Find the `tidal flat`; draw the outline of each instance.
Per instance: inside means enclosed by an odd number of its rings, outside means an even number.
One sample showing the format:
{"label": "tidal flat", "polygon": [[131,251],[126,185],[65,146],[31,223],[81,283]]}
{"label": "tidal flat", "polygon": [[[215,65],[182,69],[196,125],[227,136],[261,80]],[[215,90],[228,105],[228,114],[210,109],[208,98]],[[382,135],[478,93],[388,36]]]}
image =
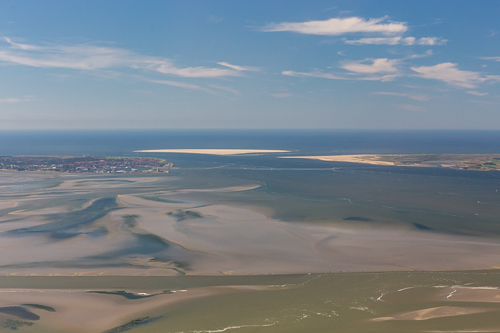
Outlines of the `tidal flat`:
{"label": "tidal flat", "polygon": [[[12,172],[0,172],[0,307],[8,310],[0,313],[1,328],[30,332],[291,332],[340,330],[346,332],[441,332],[463,330],[488,332],[500,329],[498,318],[500,243],[498,191],[500,178],[497,173],[389,166],[344,166],[330,162],[290,160],[255,156],[224,157],[217,166],[172,169],[169,174],[112,175]],[[34,314],[31,320],[18,315]]]}

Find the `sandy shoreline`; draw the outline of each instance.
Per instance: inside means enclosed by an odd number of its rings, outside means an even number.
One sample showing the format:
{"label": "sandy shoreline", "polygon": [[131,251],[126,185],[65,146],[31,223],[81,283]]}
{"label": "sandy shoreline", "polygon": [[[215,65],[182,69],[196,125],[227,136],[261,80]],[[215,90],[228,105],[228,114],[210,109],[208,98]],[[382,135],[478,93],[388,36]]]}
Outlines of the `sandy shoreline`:
{"label": "sandy shoreline", "polygon": [[133,152],[154,153],[183,153],[196,154],[219,155],[234,155],[249,154],[272,153],[285,153],[291,151],[285,150],[273,150],[251,149],[156,149],[152,150],[137,150]]}
{"label": "sandy shoreline", "polygon": [[359,155],[337,155],[315,156],[281,156],[278,158],[310,159],[325,161],[345,162],[354,163],[368,164],[381,165],[395,165],[395,163],[386,161],[382,161],[380,155],[368,154],[363,154]]}

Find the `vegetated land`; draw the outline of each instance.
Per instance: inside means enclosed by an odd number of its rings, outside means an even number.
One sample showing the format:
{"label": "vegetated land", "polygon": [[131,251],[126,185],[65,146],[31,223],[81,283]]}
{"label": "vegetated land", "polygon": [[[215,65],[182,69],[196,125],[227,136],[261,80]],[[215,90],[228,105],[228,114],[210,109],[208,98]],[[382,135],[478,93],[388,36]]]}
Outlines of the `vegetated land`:
{"label": "vegetated land", "polygon": [[81,173],[168,173],[168,169],[172,167],[174,163],[167,163],[164,159],[136,157],[110,157],[88,156],[77,157],[73,156],[0,156],[0,169],[22,171],[47,171],[58,172]]}
{"label": "vegetated land", "polygon": [[500,170],[500,155],[496,154],[403,154],[399,155],[376,155],[380,161],[391,162],[395,165],[424,166],[436,166],[467,170],[479,170],[483,171],[496,170]]}

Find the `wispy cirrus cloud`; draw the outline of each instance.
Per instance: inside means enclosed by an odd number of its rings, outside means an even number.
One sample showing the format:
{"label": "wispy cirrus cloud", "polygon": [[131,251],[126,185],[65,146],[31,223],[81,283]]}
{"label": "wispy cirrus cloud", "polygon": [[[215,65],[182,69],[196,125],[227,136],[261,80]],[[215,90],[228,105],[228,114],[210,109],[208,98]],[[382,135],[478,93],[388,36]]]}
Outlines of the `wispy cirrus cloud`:
{"label": "wispy cirrus cloud", "polygon": [[385,37],[367,38],[363,38],[355,40],[344,40],[344,44],[359,45],[422,45],[429,46],[438,45],[442,45],[446,44],[447,40],[442,38],[434,37],[424,37],[420,38],[395,36],[397,37]]}
{"label": "wispy cirrus cloud", "polygon": [[317,70],[310,72],[283,71],[282,74],[286,76],[303,77],[311,77],[338,80],[355,80],[376,81],[380,81],[384,82],[391,81],[403,75],[396,66],[401,62],[397,59],[389,59],[385,58],[373,59],[368,58],[360,61],[353,61],[343,62],[340,67],[350,73],[341,74],[327,73]]}
{"label": "wispy cirrus cloud", "polygon": [[234,70],[242,72],[245,71],[260,71],[260,68],[248,66],[241,66],[230,64],[226,62],[219,62],[216,64],[230,68]]}
{"label": "wispy cirrus cloud", "polygon": [[484,96],[488,95],[488,93],[475,91],[466,91],[467,94],[471,94],[477,96]]}
{"label": "wispy cirrus cloud", "polygon": [[407,93],[387,92],[375,92],[372,94],[383,95],[396,96],[405,97],[413,100],[422,101],[429,101],[429,97],[427,95],[421,94]]}
{"label": "wispy cirrus cloud", "polygon": [[419,73],[414,76],[426,79],[433,79],[442,81],[455,86],[472,89],[477,87],[478,84],[488,81],[495,82],[500,82],[500,76],[496,75],[483,75],[478,72],[458,70],[457,64],[447,62],[449,63],[443,63],[432,66],[410,67],[414,72]]}
{"label": "wispy cirrus cloud", "polygon": [[497,62],[500,62],[500,56],[498,57],[482,57],[479,59],[485,60],[489,60]]}
{"label": "wispy cirrus cloud", "polygon": [[175,81],[167,80],[143,80],[145,81],[153,83],[161,84],[166,85],[173,86],[186,89],[197,90],[201,90],[209,92],[211,92],[210,90],[200,86],[192,84]]}
{"label": "wispy cirrus cloud", "polygon": [[272,23],[262,28],[262,31],[269,32],[293,32],[303,34],[319,35],[334,36],[352,33],[376,33],[388,35],[401,34],[405,32],[408,28],[405,22],[389,22],[387,17],[366,19],[358,17],[347,17],[345,18],[333,18],[326,20],[321,20],[301,22],[292,22]]}
{"label": "wispy cirrus cloud", "polygon": [[34,45],[15,43],[9,38],[2,38],[7,43],[7,47],[0,46],[0,62],[42,68],[60,68],[89,71],[116,68],[127,68],[153,72],[169,75],[188,78],[212,78],[236,76],[241,76],[244,71],[256,70],[255,68],[228,64],[224,62],[218,63],[221,67],[206,67],[202,66],[192,67],[178,67],[169,59],[138,54],[128,50],[112,47],[85,44],[75,45]]}
{"label": "wispy cirrus cloud", "polygon": [[329,73],[325,73],[320,71],[306,72],[298,72],[289,70],[287,71],[283,71],[282,74],[286,76],[301,77],[308,77],[321,78],[337,80],[345,80],[349,79]]}
{"label": "wispy cirrus cloud", "polygon": [[220,90],[231,93],[235,95],[241,95],[241,92],[237,90],[230,87],[228,87],[212,84],[207,85],[212,88]]}
{"label": "wispy cirrus cloud", "polygon": [[33,98],[3,98],[5,99],[0,99],[0,103],[12,104],[17,103],[33,101]]}

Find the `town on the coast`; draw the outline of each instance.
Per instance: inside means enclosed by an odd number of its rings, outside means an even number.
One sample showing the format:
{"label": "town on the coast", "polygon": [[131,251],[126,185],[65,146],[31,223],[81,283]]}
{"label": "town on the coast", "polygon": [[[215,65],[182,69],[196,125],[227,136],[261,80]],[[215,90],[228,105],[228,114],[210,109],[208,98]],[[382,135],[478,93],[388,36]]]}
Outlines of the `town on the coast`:
{"label": "town on the coast", "polygon": [[167,163],[164,159],[139,157],[115,157],[83,156],[79,157],[69,156],[0,156],[0,169],[6,170],[25,171],[38,171],[57,172],[80,173],[167,173],[174,163]]}

